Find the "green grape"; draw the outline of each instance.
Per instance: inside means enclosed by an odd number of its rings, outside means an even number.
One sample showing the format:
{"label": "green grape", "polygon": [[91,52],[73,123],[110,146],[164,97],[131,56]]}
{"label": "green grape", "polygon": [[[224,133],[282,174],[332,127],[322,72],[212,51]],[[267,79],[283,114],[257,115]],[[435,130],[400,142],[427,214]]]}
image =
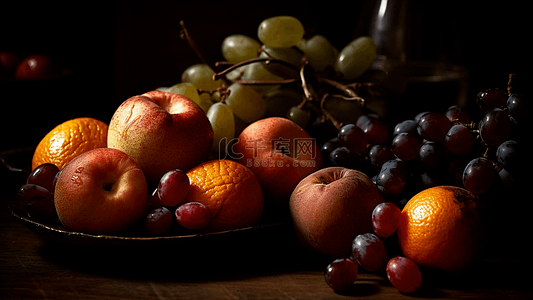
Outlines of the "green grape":
{"label": "green grape", "polygon": [[328,97],[324,104],[324,108],[330,112],[339,122],[346,124],[356,124],[358,118],[363,112],[360,103],[356,101],[345,100],[337,97]]}
{"label": "green grape", "polygon": [[261,47],[260,43],[254,39],[245,35],[239,34],[235,34],[229,36],[224,39],[222,43],[222,47],[221,51],[223,56],[226,60],[234,63],[238,63],[247,60],[252,59],[257,57],[258,52]]}
{"label": "green grape", "polygon": [[302,109],[297,106],[293,106],[287,113],[287,118],[292,121],[299,125],[300,127],[304,128],[307,126],[308,122],[311,117],[311,112],[308,110]]}
{"label": "green grape", "polygon": [[[197,87],[191,83],[187,82],[183,82],[174,85],[168,88],[168,91],[173,93],[182,95],[190,99],[201,107],[206,113],[212,103],[208,94],[204,94],[200,95],[197,90]],[[208,96],[207,100],[204,95]]]}
{"label": "green grape", "polygon": [[345,79],[350,80],[357,78],[370,68],[376,59],[377,53],[377,48],[371,37],[364,36],[356,39],[349,43],[339,54],[336,61],[335,69],[343,74]]}
{"label": "green grape", "polygon": [[218,80],[214,81],[212,76],[216,73],[206,64],[196,64],[189,67],[182,73],[181,80],[183,82],[187,82],[191,83],[199,89],[210,91],[216,90],[218,88],[222,86],[223,82],[222,80]]}
{"label": "green grape", "polygon": [[260,41],[266,45],[273,48],[282,47],[290,47],[298,45],[304,34],[304,28],[301,22],[296,18],[289,16],[276,16],[263,20],[259,25],[257,34]]}
{"label": "green grape", "polygon": [[322,35],[315,35],[309,39],[302,39],[298,46],[303,52],[308,61],[310,66],[316,71],[322,71],[329,65],[333,67],[335,64],[338,53],[338,50]]}
{"label": "green grape", "polygon": [[266,117],[284,117],[291,107],[295,106],[302,102],[303,96],[301,92],[292,88],[287,88],[283,87],[281,88],[272,90],[268,92],[263,95],[263,99],[266,105]]}
{"label": "green grape", "polygon": [[225,145],[220,145],[221,140],[226,137],[226,144],[235,137],[235,124],[234,115],[231,107],[223,103],[218,102],[212,105],[209,109],[207,113],[207,117],[211,124],[213,130],[214,136],[213,144],[212,153],[218,153],[223,154],[224,152],[221,153],[220,149],[225,149]]}
{"label": "green grape", "polygon": [[[271,81],[282,80],[284,79],[271,73],[265,68],[261,62],[256,62],[242,67],[243,74],[239,79],[249,81]],[[263,94],[271,90],[275,89],[279,87],[279,85],[250,85],[253,89],[257,91],[258,93]]]}
{"label": "green grape", "polygon": [[154,90],[169,92],[170,91],[170,87],[159,87]]}
{"label": "green grape", "polygon": [[[261,58],[273,58],[285,61],[297,67],[301,66],[301,62],[303,55],[303,53],[295,48],[273,48],[266,46],[261,52],[259,56]],[[263,63],[264,68],[268,70],[271,73],[282,78],[293,78],[299,75],[299,71],[283,64],[273,62],[271,63]]]}
{"label": "green grape", "polygon": [[248,123],[251,123],[261,118],[265,115],[266,109],[266,105],[259,93],[249,86],[237,83],[233,83],[228,88],[230,92],[229,96],[226,98],[226,102],[232,109],[235,114],[244,121]]}

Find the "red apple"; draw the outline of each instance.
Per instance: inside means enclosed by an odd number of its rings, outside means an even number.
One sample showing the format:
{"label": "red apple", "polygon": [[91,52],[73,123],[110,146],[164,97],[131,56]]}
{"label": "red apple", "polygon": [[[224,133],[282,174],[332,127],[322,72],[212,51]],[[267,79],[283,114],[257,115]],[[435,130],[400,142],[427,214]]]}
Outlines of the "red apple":
{"label": "red apple", "polygon": [[308,175],[316,171],[322,167],[322,159],[320,151],[314,139],[310,137],[308,133],[295,123],[285,118],[273,117],[256,121],[243,130],[238,138],[238,143],[234,145],[231,154],[237,161],[251,169],[258,179],[265,195],[265,210],[281,210],[286,211],[288,217],[288,203],[291,193],[299,182]]}
{"label": "red apple", "polygon": [[58,67],[50,60],[50,58],[44,55],[32,55],[27,57],[18,64],[15,75],[15,79],[42,79],[51,77],[59,75]]}
{"label": "red apple", "polygon": [[169,170],[176,169],[186,171],[206,160],[211,152],[214,134],[209,121],[204,111],[195,103],[185,96],[163,91],[151,91],[142,95],[132,97],[121,104],[114,114],[110,122],[107,141],[108,147],[122,150],[134,158],[141,167],[149,183],[157,184],[162,176]]}
{"label": "red apple", "polygon": [[341,167],[329,167],[318,171],[304,178],[297,186],[291,196],[289,206],[296,234],[299,240],[304,246],[321,254],[337,258],[350,257],[352,242],[357,235],[373,231],[371,215],[376,205],[384,201],[378,189],[364,173],[354,170]]}
{"label": "red apple", "polygon": [[56,210],[60,221],[68,229],[81,232],[97,234],[104,234],[117,233],[127,229],[146,216],[148,207],[148,199],[147,184],[143,172],[133,158],[121,151],[109,148],[98,148],[81,154],[68,163],[61,171],[57,178],[54,197]]}

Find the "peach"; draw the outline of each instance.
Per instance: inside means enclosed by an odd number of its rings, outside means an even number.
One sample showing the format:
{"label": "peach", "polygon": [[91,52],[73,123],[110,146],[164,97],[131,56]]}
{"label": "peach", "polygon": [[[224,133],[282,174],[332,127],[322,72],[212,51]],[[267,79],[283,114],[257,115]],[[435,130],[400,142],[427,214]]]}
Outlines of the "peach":
{"label": "peach", "polygon": [[142,95],[132,97],[121,104],[115,112],[109,125],[108,138],[108,147],[118,149],[123,151],[135,159],[143,171],[149,183],[156,184],[167,171],[174,169],[179,169],[186,171],[204,161],[208,158],[211,151],[214,135],[210,123],[202,109],[195,103],[185,96],[163,91],[151,91]]}
{"label": "peach", "polygon": [[293,190],[300,181],[308,175],[316,171],[322,167],[322,159],[320,151],[314,139],[310,137],[308,133],[295,123],[285,118],[277,117],[273,117],[259,120],[251,124],[242,131],[238,138],[238,143],[234,145],[232,154],[237,161],[251,169],[258,179],[265,197],[265,210],[286,210],[288,215],[288,201]]}
{"label": "peach", "polygon": [[133,158],[122,151],[110,148],[99,148],[83,153],[76,157],[65,166],[58,175],[54,194],[56,210],[60,221],[67,229],[86,233],[99,234],[117,233],[127,229],[146,216],[148,207],[148,199],[147,184],[143,172]]}
{"label": "peach", "polygon": [[378,189],[368,177],[360,171],[339,167],[329,167],[318,171],[304,178],[297,186],[292,194],[289,202],[291,215],[298,240],[306,247],[323,255],[339,258],[350,257],[352,242],[357,235],[373,231],[371,215],[376,205],[384,201]]}

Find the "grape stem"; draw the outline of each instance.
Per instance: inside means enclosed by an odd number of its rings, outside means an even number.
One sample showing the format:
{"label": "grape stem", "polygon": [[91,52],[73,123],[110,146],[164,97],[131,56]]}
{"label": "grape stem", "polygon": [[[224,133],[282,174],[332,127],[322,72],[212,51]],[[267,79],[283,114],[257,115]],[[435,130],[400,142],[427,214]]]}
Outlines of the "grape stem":
{"label": "grape stem", "polygon": [[[292,64],[285,61],[273,58],[259,58],[259,57],[240,62],[234,64],[230,62],[216,62],[215,67],[223,65],[230,65],[229,67],[220,72],[213,75],[213,80],[217,80],[224,77],[228,73],[242,66],[258,62],[264,62],[267,64],[273,63],[277,63],[282,64],[291,68],[298,70],[298,68]],[[259,84],[272,85],[292,83],[297,81],[297,78],[292,78],[283,80],[259,81],[234,80],[234,82],[251,85],[254,84]]]}
{"label": "grape stem", "polygon": [[356,94],[354,90],[352,90],[349,86],[345,85],[333,80],[323,77],[318,77],[319,81],[327,84],[343,92],[346,96],[334,95],[330,95],[333,97],[339,97],[345,100],[354,101],[358,101],[360,104],[362,108],[365,104],[365,100],[361,97]]}
{"label": "grape stem", "polygon": [[330,95],[327,93],[325,93],[322,98],[320,102],[320,108],[323,115],[326,119],[330,120],[337,130],[339,130],[342,128],[343,124],[336,119],[326,108],[325,110],[324,104],[326,100]]}
{"label": "grape stem", "polygon": [[180,24],[181,28],[180,33],[180,38],[185,41],[187,42],[190,47],[195,53],[201,61],[209,66],[213,69],[214,65],[207,60],[206,60],[204,55],[202,53],[196,42],[191,36],[187,28],[186,28],[184,20],[180,20],[179,24]]}

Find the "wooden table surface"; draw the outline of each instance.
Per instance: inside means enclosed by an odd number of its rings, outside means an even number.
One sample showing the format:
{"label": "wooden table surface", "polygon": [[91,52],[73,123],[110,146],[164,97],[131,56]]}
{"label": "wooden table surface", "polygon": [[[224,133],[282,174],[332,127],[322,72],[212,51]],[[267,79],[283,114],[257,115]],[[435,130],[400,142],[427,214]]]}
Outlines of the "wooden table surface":
{"label": "wooden table surface", "polygon": [[421,289],[410,295],[402,294],[393,288],[383,274],[373,274],[361,271],[358,280],[350,290],[341,294],[333,292],[324,281],[323,271],[331,259],[317,256],[304,250],[295,240],[290,226],[281,227],[276,230],[249,234],[240,240],[208,239],[189,247],[186,242],[154,248],[102,247],[82,247],[54,242],[44,239],[11,214],[8,208],[8,202],[14,199],[20,179],[2,169],[0,184],[0,299],[352,299],[400,299],[413,297],[423,299],[533,299],[531,284],[533,266],[525,250],[517,255],[494,251],[476,271],[463,278],[424,276]]}

